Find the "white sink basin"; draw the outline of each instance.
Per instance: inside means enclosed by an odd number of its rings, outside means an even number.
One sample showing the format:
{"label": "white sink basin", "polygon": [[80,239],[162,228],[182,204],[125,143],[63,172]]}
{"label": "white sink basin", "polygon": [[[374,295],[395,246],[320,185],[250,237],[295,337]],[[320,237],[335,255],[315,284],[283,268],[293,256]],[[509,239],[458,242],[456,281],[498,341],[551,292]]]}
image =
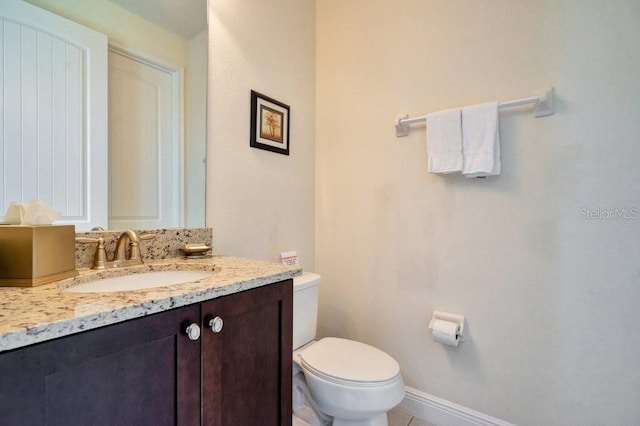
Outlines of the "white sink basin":
{"label": "white sink basin", "polygon": [[213,276],[214,272],[207,271],[173,270],[171,271],[157,271],[126,275],[96,280],[68,288],[65,291],[81,293],[106,292],[128,291],[145,289],[196,281],[205,278]]}

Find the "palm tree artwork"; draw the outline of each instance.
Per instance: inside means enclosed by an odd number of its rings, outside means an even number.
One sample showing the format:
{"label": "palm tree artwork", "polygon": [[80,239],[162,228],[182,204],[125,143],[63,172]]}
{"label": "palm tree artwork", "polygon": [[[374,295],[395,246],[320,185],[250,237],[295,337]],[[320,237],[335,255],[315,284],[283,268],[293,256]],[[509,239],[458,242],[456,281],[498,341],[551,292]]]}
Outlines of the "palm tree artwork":
{"label": "palm tree artwork", "polygon": [[268,139],[272,141],[281,143],[283,142],[282,131],[283,114],[265,106],[262,104],[260,110],[262,119],[261,122],[261,128],[260,137]]}

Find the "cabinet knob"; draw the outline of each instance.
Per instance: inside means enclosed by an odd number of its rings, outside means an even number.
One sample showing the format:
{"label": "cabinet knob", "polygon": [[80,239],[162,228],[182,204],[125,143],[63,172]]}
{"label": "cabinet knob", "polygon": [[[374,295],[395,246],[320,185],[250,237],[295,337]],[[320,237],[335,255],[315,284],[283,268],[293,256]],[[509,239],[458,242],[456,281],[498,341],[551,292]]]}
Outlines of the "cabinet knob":
{"label": "cabinet knob", "polygon": [[185,330],[185,334],[187,335],[190,340],[195,341],[199,339],[201,333],[199,325],[197,323],[193,323],[188,326],[187,326]]}
{"label": "cabinet knob", "polygon": [[217,316],[211,319],[210,319],[208,324],[211,329],[213,333],[219,333],[223,328],[224,323],[221,317]]}

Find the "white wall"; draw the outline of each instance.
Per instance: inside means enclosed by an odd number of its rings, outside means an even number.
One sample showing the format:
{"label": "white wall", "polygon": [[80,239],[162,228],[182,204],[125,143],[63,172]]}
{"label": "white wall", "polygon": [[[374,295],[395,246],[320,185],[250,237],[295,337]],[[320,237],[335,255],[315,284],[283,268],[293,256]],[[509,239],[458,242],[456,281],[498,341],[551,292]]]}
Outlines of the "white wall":
{"label": "white wall", "polygon": [[[317,2],[316,271],[322,274],[320,318],[321,334],[345,336],[369,342],[391,353],[400,363],[407,386],[520,425],[640,425],[640,335],[635,328],[640,321],[640,209],[640,139],[640,48],[640,3],[634,0],[615,2],[553,0],[521,2],[508,0],[448,1],[324,0]],[[510,100],[528,96],[545,85],[554,85],[558,94],[556,115],[536,120],[528,109],[501,112],[502,176],[481,180],[466,180],[458,175],[439,176],[426,173],[425,125],[413,125],[409,138],[395,138],[393,120],[400,112],[416,116],[444,108],[492,100]],[[426,326],[434,308],[465,314],[468,322],[466,341],[454,349],[432,342]],[[586,209],[626,209],[629,219],[584,219]]]}
{"label": "white wall", "polygon": [[[302,266],[312,270],[314,258],[314,159],[315,123],[315,8],[313,0],[269,0],[257,2],[249,0],[209,0],[209,86],[207,168],[207,226],[213,226],[215,252],[277,261],[280,251],[298,250]],[[286,156],[249,147],[250,117],[250,93],[251,89],[290,105],[290,155]]]}

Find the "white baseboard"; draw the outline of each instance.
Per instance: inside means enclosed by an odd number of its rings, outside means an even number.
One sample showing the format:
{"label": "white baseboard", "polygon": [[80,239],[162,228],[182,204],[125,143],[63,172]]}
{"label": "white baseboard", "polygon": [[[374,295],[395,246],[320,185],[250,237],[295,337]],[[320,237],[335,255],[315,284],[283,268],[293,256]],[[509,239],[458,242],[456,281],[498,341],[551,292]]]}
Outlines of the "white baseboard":
{"label": "white baseboard", "polygon": [[515,426],[514,424],[501,420],[468,408],[434,396],[409,387],[405,387],[406,394],[405,397],[398,407],[403,411],[431,423],[436,426]]}

